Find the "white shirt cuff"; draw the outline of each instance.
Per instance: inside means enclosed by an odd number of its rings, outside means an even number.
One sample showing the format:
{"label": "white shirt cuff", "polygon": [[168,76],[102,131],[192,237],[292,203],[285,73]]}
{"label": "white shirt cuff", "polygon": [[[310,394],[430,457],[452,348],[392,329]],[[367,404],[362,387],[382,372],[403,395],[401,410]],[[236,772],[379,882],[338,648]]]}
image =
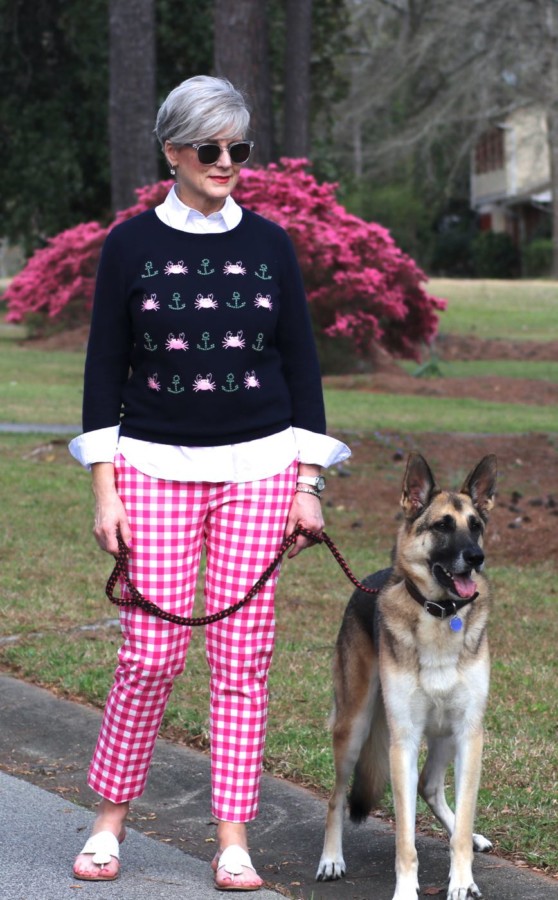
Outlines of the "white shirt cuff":
{"label": "white shirt cuff", "polygon": [[351,455],[351,451],[345,444],[330,436],[316,433],[295,427],[293,429],[298,450],[298,460],[303,463],[320,466],[326,468],[344,461]]}
{"label": "white shirt cuff", "polygon": [[89,469],[93,463],[102,462],[114,462],[118,444],[119,432],[119,425],[100,429],[82,434],[72,440],[69,444],[69,450],[72,456],[85,468]]}

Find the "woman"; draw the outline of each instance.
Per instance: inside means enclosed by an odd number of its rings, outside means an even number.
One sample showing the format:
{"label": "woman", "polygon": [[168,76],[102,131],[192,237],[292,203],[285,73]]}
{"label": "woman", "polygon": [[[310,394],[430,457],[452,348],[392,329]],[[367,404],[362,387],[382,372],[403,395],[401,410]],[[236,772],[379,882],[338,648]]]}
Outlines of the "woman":
{"label": "woman", "polygon": [[[205,603],[208,614],[241,600],[298,524],[319,534],[324,526],[320,505],[321,469],[348,457],[346,446],[326,436],[321,381],[302,281],[291,242],[282,228],[238,206],[230,196],[253,145],[246,138],[250,118],[242,95],[226,80],[202,76],[188,79],[172,91],[160,109],[155,130],[176,183],[162,205],[116,226],[106,240],[99,267],[85,371],[83,434],[70,443],[71,454],[91,470],[95,500],[95,536],[103,551],[117,553],[117,532],[131,549],[130,576],[142,594],[168,611],[191,615],[201,551],[206,553]],[[267,711],[267,678],[273,649],[275,576],[239,613],[206,628],[206,651],[210,669],[210,725],[213,816],[217,819],[218,852],[213,863],[216,887],[223,890],[256,890],[262,883],[249,858],[246,825],[257,813]],[[89,774],[89,785],[102,796],[92,835],[74,864],[75,877],[87,880],[113,880],[119,873],[119,847],[130,802],[143,793],[156,737],[173,682],[184,666],[192,629],[170,624],[134,608],[120,612],[124,640]],[[294,556],[309,543],[300,535],[289,555]]]}

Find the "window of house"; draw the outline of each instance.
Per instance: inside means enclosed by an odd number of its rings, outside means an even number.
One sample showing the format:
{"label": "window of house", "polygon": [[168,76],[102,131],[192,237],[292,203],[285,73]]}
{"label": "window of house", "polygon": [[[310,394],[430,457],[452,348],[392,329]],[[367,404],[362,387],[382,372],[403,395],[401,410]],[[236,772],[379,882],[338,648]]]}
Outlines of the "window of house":
{"label": "window of house", "polygon": [[504,133],[502,129],[495,127],[484,133],[477,142],[475,150],[475,174],[483,174],[504,168]]}

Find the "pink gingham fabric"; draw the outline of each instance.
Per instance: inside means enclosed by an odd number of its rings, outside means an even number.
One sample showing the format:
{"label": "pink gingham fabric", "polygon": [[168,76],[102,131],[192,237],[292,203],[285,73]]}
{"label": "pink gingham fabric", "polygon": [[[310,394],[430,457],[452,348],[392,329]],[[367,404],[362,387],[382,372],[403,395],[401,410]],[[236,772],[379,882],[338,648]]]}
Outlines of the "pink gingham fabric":
{"label": "pink gingham fabric", "polygon": [[[195,483],[160,480],[143,475],[118,455],[116,462],[117,489],[129,516],[133,536],[129,572],[140,593],[166,610],[185,616],[192,614],[199,565],[204,545],[206,553],[205,603],[208,615],[241,600],[274,557],[283,541],[286,521],[296,483],[297,463],[293,463],[284,473],[260,481],[239,483]],[[257,815],[268,705],[267,679],[274,645],[274,596],[279,568],[257,595],[237,613],[206,628],[206,655],[210,669],[210,722],[213,816],[226,821],[247,822]],[[143,792],[159,727],[175,678],[183,671],[192,629],[174,625],[133,608],[121,610],[121,623],[124,639],[89,774],[89,785],[103,797],[117,803],[133,800]]]}

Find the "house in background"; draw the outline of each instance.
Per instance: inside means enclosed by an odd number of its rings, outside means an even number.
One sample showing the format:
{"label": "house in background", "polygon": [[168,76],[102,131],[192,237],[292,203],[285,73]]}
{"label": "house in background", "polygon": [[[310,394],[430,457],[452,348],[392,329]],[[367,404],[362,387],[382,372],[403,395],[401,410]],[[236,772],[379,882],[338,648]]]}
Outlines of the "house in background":
{"label": "house in background", "polygon": [[550,186],[550,165],[546,117],[542,108],[533,104],[517,108],[481,135],[472,153],[471,170],[471,206],[478,214],[481,231],[508,232],[517,245],[521,246],[549,231],[552,196]]}

